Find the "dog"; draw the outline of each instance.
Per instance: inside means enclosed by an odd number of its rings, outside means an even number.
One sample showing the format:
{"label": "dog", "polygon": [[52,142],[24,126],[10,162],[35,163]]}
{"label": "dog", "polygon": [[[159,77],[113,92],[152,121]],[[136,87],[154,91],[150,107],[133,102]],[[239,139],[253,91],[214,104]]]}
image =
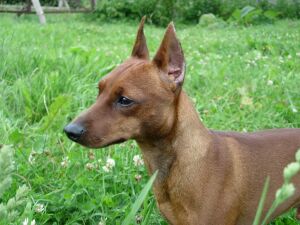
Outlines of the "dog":
{"label": "dog", "polygon": [[[150,61],[146,40],[143,30],[145,19],[144,17],[139,26],[131,57],[125,61],[100,80],[99,85],[99,93],[95,103],[63,129],[70,139],[84,146],[91,148],[99,148],[133,139],[137,142],[141,150],[145,163],[150,175],[159,170],[153,188],[160,211],[170,224],[177,225],[249,225],[253,222],[266,178],[270,176],[270,186],[265,203],[264,216],[274,199],[275,193],[283,182],[282,171],[287,164],[295,160],[295,154],[300,145],[300,129],[277,129],[248,133],[214,131],[206,128],[202,123],[187,94],[182,90],[185,74],[185,63],[183,51],[177,37],[173,23],[169,24],[159,48],[154,58]],[[294,195],[285,202],[272,214],[271,220],[292,207],[300,207],[300,176],[296,175],[293,180],[297,189]]]}

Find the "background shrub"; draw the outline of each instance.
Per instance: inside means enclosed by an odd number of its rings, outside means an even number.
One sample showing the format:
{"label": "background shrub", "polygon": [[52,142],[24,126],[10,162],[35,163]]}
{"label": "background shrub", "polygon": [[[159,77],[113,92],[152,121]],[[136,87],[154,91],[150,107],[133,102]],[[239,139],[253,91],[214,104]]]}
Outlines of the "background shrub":
{"label": "background shrub", "polygon": [[[236,10],[242,10],[245,6],[250,6],[262,11],[262,15],[264,11],[274,11],[278,13],[278,17],[285,18],[300,18],[300,0],[97,0],[97,8],[93,13],[92,18],[98,18],[109,21],[119,19],[132,20],[132,19],[136,20],[144,15],[148,15],[148,21],[154,24],[164,26],[172,20],[177,22],[188,23],[198,23],[199,19],[201,15],[211,13],[225,20],[229,19]],[[89,5],[90,0],[69,0],[70,7],[80,7]],[[0,4],[25,4],[26,0],[0,0]],[[58,5],[58,0],[39,0],[43,6],[54,6]],[[266,21],[263,15],[264,19],[260,21]],[[254,21],[257,22],[256,18]]]}
{"label": "background shrub", "polygon": [[181,0],[103,0],[98,2],[97,10],[93,13],[97,17],[108,20],[117,19],[134,19],[139,18],[144,15],[147,15],[150,22],[159,25],[166,25],[170,20],[186,23],[197,23],[201,15],[211,13],[226,20],[229,19],[235,10],[244,8],[246,6],[251,6],[262,11],[262,12],[271,10],[276,11],[281,18],[300,18],[300,0],[240,0],[236,1],[232,0],[187,0],[189,1]]}

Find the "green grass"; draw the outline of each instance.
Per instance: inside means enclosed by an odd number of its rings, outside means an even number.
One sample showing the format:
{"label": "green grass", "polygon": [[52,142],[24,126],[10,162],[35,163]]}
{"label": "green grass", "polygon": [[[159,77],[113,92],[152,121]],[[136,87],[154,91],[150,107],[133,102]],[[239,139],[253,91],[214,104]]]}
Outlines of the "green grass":
{"label": "green grass", "polygon": [[[136,167],[133,163],[133,155],[140,154],[136,144],[132,141],[103,149],[90,151],[69,141],[62,132],[63,126],[95,100],[97,92],[96,86],[99,79],[130,54],[135,35],[137,24],[109,24],[83,21],[79,16],[47,16],[48,24],[43,27],[39,25],[36,16],[17,17],[2,14],[0,21],[0,144],[10,144],[14,146],[15,152],[16,170],[12,187],[6,195],[4,200],[13,196],[19,185],[26,184],[31,188],[30,197],[34,204],[40,203],[45,205],[45,212],[33,214],[38,224],[98,224],[102,218],[108,224],[121,224],[130,210],[132,205],[149,178],[144,167]],[[281,127],[300,127],[300,21],[279,21],[274,24],[249,27],[203,28],[196,26],[177,26],[178,35],[182,43],[187,63],[187,73],[184,88],[193,99],[203,121],[207,127],[214,129],[245,131]],[[158,212],[153,195],[149,195],[138,213],[143,217],[143,224],[166,224]],[[147,25],[145,30],[149,47],[153,56],[163,35],[163,29]],[[286,225],[299,224],[293,219],[292,212],[276,220],[273,225]],[[113,158],[117,165],[108,173],[103,170],[107,157]],[[67,166],[63,167],[60,163],[68,156]],[[30,163],[28,158],[34,152],[34,162]],[[142,176],[140,182],[135,179],[136,173]]]}

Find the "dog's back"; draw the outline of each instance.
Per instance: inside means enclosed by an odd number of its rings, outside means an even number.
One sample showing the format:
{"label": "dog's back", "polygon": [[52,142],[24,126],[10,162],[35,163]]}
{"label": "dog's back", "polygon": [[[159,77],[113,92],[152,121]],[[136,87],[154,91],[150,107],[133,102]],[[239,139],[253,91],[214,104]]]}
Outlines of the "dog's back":
{"label": "dog's back", "polygon": [[[270,187],[268,193],[265,209],[269,209],[273,200],[274,200],[276,191],[283,183],[283,169],[291,162],[295,161],[295,155],[298,149],[300,149],[300,129],[294,128],[289,128],[285,129],[275,129],[249,133],[213,131],[212,132],[219,137],[226,140],[229,146],[234,146],[234,153],[240,161],[238,163],[243,167],[242,172],[243,187],[245,190],[241,192],[246,194],[243,205],[243,214],[250,218],[242,218],[241,224],[245,225],[254,218],[257,208],[259,196],[262,192],[262,188],[267,177],[270,176]],[[284,212],[292,206],[300,206],[300,175],[297,175],[293,180],[297,190],[294,196],[280,206],[274,215],[274,217]]]}

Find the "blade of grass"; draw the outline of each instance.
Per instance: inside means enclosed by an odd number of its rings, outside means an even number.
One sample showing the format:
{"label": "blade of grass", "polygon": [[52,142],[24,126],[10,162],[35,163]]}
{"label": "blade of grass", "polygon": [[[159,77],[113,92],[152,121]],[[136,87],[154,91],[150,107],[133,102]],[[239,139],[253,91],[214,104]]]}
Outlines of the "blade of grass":
{"label": "blade of grass", "polygon": [[265,201],[269,187],[270,178],[268,176],[265,182],[263,190],[259,203],[256,213],[255,218],[253,224],[254,225],[259,225],[259,223],[263,209]]}
{"label": "blade of grass", "polygon": [[122,224],[123,225],[129,225],[133,221],[136,214],[143,202],[150,190],[154,182],[158,172],[157,170],[151,177],[145,186],[142,190],[138,197],[132,206],[130,213],[128,214]]}

